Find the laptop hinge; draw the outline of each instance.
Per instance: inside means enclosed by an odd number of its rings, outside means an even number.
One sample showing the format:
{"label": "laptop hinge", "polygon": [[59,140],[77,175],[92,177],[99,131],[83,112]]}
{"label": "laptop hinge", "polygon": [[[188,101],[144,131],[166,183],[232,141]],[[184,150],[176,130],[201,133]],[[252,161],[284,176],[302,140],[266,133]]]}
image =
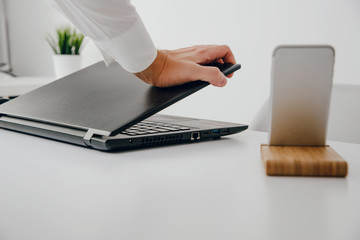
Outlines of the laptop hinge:
{"label": "laptop hinge", "polygon": [[84,142],[87,146],[92,147],[91,140],[91,138],[95,135],[106,136],[110,136],[111,132],[106,131],[102,130],[94,129],[88,129],[88,130],[83,138]]}

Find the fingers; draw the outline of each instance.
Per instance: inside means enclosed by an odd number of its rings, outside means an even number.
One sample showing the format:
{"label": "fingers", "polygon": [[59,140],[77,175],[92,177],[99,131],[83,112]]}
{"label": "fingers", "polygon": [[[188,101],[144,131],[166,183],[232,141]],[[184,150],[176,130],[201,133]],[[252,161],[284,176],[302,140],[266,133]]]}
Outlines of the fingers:
{"label": "fingers", "polygon": [[232,73],[226,76],[228,78],[232,78],[234,74],[235,73]]}
{"label": "fingers", "polygon": [[226,45],[213,45],[209,46],[197,46],[196,52],[197,58],[197,63],[201,64],[205,64],[221,60],[224,62],[222,63],[228,63],[235,64],[236,62],[235,58],[230,48]]}
{"label": "fingers", "polygon": [[193,76],[194,80],[200,80],[208,82],[212,85],[214,86],[221,87],[225,86],[227,83],[227,79],[223,73],[217,68],[215,67],[202,66],[195,64],[194,64],[192,68],[193,68]]}

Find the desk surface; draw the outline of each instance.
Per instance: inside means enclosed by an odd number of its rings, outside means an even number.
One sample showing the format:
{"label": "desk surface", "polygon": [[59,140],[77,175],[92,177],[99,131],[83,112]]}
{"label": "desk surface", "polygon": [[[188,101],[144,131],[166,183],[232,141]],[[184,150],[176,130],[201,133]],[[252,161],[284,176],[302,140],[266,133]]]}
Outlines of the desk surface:
{"label": "desk surface", "polygon": [[0,164],[0,240],[47,240],[74,239],[79,240],[158,239],[228,239],[360,239],[360,145],[337,142],[328,142],[332,147],[349,162],[349,174],[346,179],[326,178],[266,177],[260,158],[260,143],[267,143],[267,134],[249,131],[217,141],[164,147],[116,153],[106,153],[8,131],[0,130],[1,159]]}
{"label": "desk surface", "polygon": [[39,87],[51,82],[55,80],[54,78],[48,77],[10,77],[4,78],[0,73],[0,97],[14,96],[18,96],[26,93]]}

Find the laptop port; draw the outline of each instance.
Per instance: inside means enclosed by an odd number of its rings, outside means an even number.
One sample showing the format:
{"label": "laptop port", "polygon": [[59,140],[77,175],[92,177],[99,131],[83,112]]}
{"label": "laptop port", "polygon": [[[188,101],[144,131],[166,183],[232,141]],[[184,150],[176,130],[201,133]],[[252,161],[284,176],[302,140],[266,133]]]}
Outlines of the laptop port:
{"label": "laptop port", "polygon": [[198,132],[194,132],[192,133],[191,134],[191,139],[192,141],[197,140],[201,139],[200,138],[200,133]]}
{"label": "laptop port", "polygon": [[229,133],[229,129],[223,129],[222,128],[221,133],[225,134]]}
{"label": "laptop port", "polygon": [[212,133],[219,134],[220,132],[220,130],[218,129],[216,130],[212,130]]}
{"label": "laptop port", "polygon": [[206,131],[202,132],[203,137],[205,135],[210,135],[211,133],[211,131]]}

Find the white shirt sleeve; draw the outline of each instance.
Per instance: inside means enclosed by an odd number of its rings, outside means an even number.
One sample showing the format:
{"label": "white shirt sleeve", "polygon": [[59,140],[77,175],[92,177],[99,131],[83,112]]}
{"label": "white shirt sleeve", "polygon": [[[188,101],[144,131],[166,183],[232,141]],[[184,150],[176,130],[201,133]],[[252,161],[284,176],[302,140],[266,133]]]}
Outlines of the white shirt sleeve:
{"label": "white shirt sleeve", "polygon": [[130,0],[47,0],[61,12],[85,35],[92,39],[104,54],[104,58],[107,64],[113,60],[117,61],[123,68],[130,72],[134,73],[142,71],[148,67],[155,59],[157,55],[157,51],[141,19],[137,13],[135,8],[130,2]]}

